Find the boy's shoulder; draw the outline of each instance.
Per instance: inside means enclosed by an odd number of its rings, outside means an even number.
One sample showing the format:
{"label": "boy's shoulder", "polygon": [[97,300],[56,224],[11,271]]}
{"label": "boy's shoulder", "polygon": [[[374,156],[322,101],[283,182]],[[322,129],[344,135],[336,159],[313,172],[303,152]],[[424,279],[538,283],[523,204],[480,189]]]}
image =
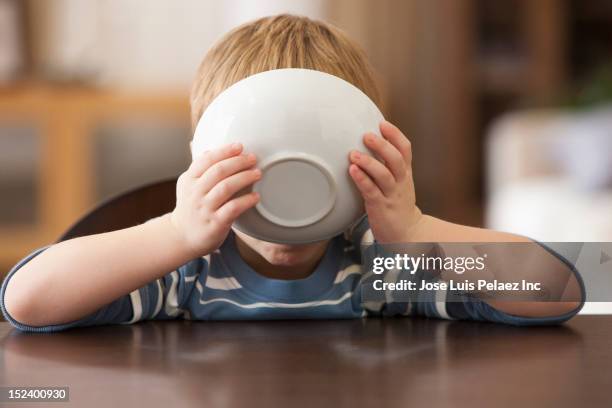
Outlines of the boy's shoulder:
{"label": "boy's shoulder", "polygon": [[361,218],[350,227],[344,234],[345,239],[355,246],[367,245],[373,243],[374,239],[369,223],[367,215],[364,214]]}

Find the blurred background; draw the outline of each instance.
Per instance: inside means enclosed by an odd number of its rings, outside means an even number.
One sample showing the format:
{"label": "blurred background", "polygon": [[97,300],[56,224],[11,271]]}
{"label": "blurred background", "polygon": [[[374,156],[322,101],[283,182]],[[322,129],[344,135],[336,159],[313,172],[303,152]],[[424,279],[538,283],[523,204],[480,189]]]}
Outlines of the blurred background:
{"label": "blurred background", "polygon": [[413,142],[418,203],[425,212],[448,220],[516,232],[544,241],[612,241],[612,104],[612,0],[467,0],[445,1],[415,0],[222,0],[91,0],[0,0],[0,271],[5,274],[14,263],[35,248],[54,241],[76,219],[102,200],[139,185],[179,174],[189,163],[188,143],[190,139],[188,91],[199,61],[214,41],[233,26],[263,15],[288,12],[330,21],[346,31],[365,48],[376,69],[384,95],[384,108],[389,120],[400,126]]}

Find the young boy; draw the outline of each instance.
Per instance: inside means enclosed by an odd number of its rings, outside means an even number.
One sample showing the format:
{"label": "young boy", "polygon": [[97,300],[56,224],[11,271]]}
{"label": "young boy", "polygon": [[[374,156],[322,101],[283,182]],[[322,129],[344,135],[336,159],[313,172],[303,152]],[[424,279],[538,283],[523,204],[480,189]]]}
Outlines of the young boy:
{"label": "young boy", "polygon": [[[524,238],[510,234],[452,224],[421,213],[416,203],[411,166],[411,145],[400,130],[386,121],[380,124],[381,137],[364,134],[364,142],[371,152],[347,152],[347,170],[363,197],[367,216],[357,227],[333,239],[304,245],[284,245],[261,241],[232,229],[232,222],[242,213],[256,204],[259,198],[255,193],[234,197],[236,193],[260,180],[257,158],[235,143],[198,157],[178,179],[176,208],[170,213],[131,228],[69,240],[34,252],[13,269],[2,286],[2,310],[7,320],[19,329],[27,331],[55,331],[71,327],[115,323],[133,323],[141,320],[182,318],[198,320],[245,319],[358,318],[369,315],[413,314],[431,317],[482,320],[515,324],[541,324],[562,322],[576,314],[583,302],[581,295],[567,301],[543,302],[481,300],[472,296],[449,302],[440,297],[399,307],[390,303],[370,305],[362,299],[359,287],[363,274],[358,264],[360,243],[374,239],[379,243],[442,242],[530,242]],[[379,94],[368,62],[358,47],[335,27],[303,17],[282,15],[261,19],[234,29],[210,50],[201,64],[191,94],[192,121],[194,126],[210,102],[224,89],[249,75],[272,69],[295,67],[324,71],[349,81],[380,105]],[[546,271],[531,271],[533,278],[546,278]],[[569,286],[580,287],[579,278],[573,273]]]}

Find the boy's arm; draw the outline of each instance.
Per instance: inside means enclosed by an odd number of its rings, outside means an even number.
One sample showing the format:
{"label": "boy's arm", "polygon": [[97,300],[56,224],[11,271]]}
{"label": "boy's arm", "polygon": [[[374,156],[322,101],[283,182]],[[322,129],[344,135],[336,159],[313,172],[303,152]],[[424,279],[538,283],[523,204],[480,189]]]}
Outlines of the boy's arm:
{"label": "boy's arm", "polygon": [[[508,233],[456,224],[425,215],[422,215],[414,226],[409,227],[408,234],[411,238],[411,242],[464,243],[501,243],[497,254],[498,258],[508,258],[513,248],[503,243],[529,243],[529,245],[518,246],[518,256],[512,259],[512,264],[499,265],[498,273],[505,274],[509,281],[531,280],[540,282],[543,287],[550,289],[555,287],[562,286],[556,293],[563,292],[560,301],[525,301],[493,299],[487,299],[486,303],[498,310],[513,315],[527,317],[548,317],[566,314],[580,307],[582,302],[580,284],[574,270],[553,255],[543,247],[525,237]],[[493,253],[497,249],[491,244],[490,248]],[[534,270],[535,265],[539,265],[539,270]],[[454,249],[451,244],[450,250]]]}
{"label": "boy's arm", "polygon": [[[377,242],[381,244],[414,243],[471,242],[532,242],[526,238],[511,234],[455,224],[422,214],[417,206],[412,171],[412,152],[410,143],[400,130],[388,122],[384,121],[379,125],[382,138],[372,133],[364,135],[364,143],[374,155],[363,152],[352,151],[349,156],[349,173],[363,197],[370,227]],[[546,265],[554,267],[536,270],[521,267],[520,262],[505,265],[506,273],[515,273],[514,279],[525,273],[533,280],[541,281],[544,286],[555,287],[567,284],[568,290],[559,302],[513,301],[505,300],[485,300],[489,305],[500,311],[514,316],[539,317],[561,316],[577,310],[584,301],[579,279],[573,269],[570,276],[556,273],[560,265],[567,270],[567,265],[556,259],[544,248],[536,248]]]}
{"label": "boy's arm", "polygon": [[18,322],[31,326],[44,326],[66,323],[90,314],[116,299],[162,276],[190,260],[192,256],[173,227],[168,214],[138,226],[117,231],[77,238],[53,245],[27,263],[8,281],[5,292],[4,303],[7,313]]}
{"label": "boy's arm", "polygon": [[255,156],[242,154],[242,145],[232,144],[205,153],[191,164],[188,170],[180,176],[177,185],[177,204],[173,212],[138,226],[117,231],[78,238],[54,245],[29,261],[7,279],[3,293],[3,307],[13,320],[28,326],[42,326],[62,324],[82,317],[166,274],[192,259],[211,253],[223,242],[236,218],[256,204],[259,198],[256,193],[234,196],[260,178],[262,172],[252,167],[256,164]]}

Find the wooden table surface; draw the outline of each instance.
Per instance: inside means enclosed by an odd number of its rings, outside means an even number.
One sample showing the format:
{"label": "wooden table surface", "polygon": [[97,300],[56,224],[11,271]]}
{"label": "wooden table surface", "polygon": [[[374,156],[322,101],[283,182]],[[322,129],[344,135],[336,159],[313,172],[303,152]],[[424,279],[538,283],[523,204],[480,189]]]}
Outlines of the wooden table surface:
{"label": "wooden table surface", "polygon": [[[345,407],[373,406],[458,407],[584,407],[612,406],[612,316],[579,316],[563,326],[553,327],[519,328],[484,323],[439,321],[422,319],[373,319],[361,321],[193,322],[150,322],[127,326],[111,326],[74,330],[56,334],[22,334],[12,330],[7,323],[0,323],[1,365],[0,386],[70,386],[70,403],[53,403],[52,407],[69,406],[220,407],[229,406],[268,407]],[[37,406],[42,404],[10,403],[16,407]]]}

